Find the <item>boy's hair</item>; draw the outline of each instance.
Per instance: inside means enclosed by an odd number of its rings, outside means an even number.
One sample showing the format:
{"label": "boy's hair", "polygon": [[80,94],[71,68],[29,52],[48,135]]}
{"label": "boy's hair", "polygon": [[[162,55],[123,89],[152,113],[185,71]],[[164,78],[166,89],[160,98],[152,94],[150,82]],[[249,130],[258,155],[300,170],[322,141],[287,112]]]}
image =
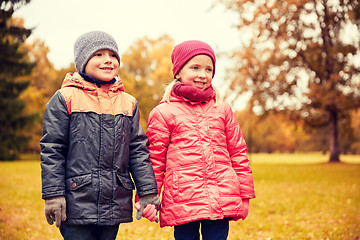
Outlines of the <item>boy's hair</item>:
{"label": "boy's hair", "polygon": [[104,32],[100,31],[93,31],[82,34],[75,42],[74,47],[75,68],[79,72],[85,73],[85,67],[87,63],[94,54],[98,51],[104,49],[108,49],[114,52],[120,64],[120,58],[118,52],[118,47],[116,42],[114,38],[108,34]]}
{"label": "boy's hair", "polygon": [[214,50],[206,43],[198,40],[188,40],[190,41],[185,41],[175,46],[173,50],[171,55],[171,59],[173,64],[173,70],[172,68],[174,78],[176,78],[176,76],[185,64],[192,58],[197,55],[207,55],[212,59],[213,65],[213,76],[214,78],[216,61]]}

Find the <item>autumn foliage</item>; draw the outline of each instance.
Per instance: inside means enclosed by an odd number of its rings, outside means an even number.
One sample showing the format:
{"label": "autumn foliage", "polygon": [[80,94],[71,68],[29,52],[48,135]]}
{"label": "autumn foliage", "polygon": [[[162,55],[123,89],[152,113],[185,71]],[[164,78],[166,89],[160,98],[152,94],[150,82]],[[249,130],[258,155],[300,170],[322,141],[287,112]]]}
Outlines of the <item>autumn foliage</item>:
{"label": "autumn foliage", "polygon": [[27,52],[22,49],[24,43],[31,33],[31,30],[23,27],[23,20],[12,18],[12,15],[19,5],[26,1],[1,1],[0,4],[0,123],[0,160],[13,160],[18,158],[19,154],[26,146],[29,140],[25,133],[34,121],[36,117],[36,113],[30,113],[26,114],[24,111],[26,104],[19,96],[23,93],[29,84],[28,74],[32,71],[34,64],[26,59]]}
{"label": "autumn foliage", "polygon": [[[341,153],[360,154],[360,115],[359,68],[352,60],[359,50],[358,46],[352,42],[345,42],[337,37],[342,35],[341,21],[347,20],[351,23],[359,26],[359,6],[357,1],[350,1],[346,11],[339,13],[335,11],[342,8],[335,8],[326,1],[228,1],[220,1],[231,10],[239,13],[239,31],[247,29],[252,37],[249,42],[232,56],[236,61],[225,81],[231,81],[230,93],[237,95],[250,94],[250,99],[246,108],[236,113],[250,152],[281,152],[314,151],[329,152],[336,158]],[[164,34],[155,40],[145,36],[135,41],[126,51],[122,53],[119,74],[125,85],[125,91],[135,96],[139,103],[142,127],[146,130],[148,114],[161,100],[165,86],[172,80],[170,55],[174,44],[173,38]],[[23,103],[22,116],[34,116],[30,127],[20,130],[19,134],[28,141],[22,146],[21,151],[38,153],[40,149],[39,142],[42,132],[42,115],[49,99],[61,85],[66,73],[75,71],[74,64],[70,62],[67,68],[56,69],[48,58],[49,49],[44,41],[35,38],[32,42],[25,41],[18,45],[18,54],[22,54],[23,62],[31,63],[34,68],[30,71],[22,71],[16,82],[26,85],[15,100]],[[23,28],[23,20],[11,18],[10,24]],[[312,21],[305,20],[303,16],[312,16]],[[4,125],[4,130],[13,128]],[[3,138],[6,131],[0,131]],[[3,69],[0,76],[5,76]],[[19,1],[23,4],[30,1]],[[2,77],[1,84],[5,83]],[[1,66],[5,63],[2,59]]]}
{"label": "autumn foliage", "polygon": [[248,37],[249,41],[244,43],[232,56],[237,60],[230,78],[232,89],[240,94],[247,93],[252,94],[249,102],[251,108],[259,114],[271,111],[282,111],[288,114],[294,122],[302,121],[308,127],[313,129],[326,127],[328,132],[327,142],[330,155],[329,161],[339,162],[342,143],[342,126],[344,121],[350,126],[352,111],[360,108],[360,66],[357,62],[360,54],[359,36],[360,20],[360,12],[359,1],[295,0],[275,1],[259,0],[217,0],[231,11],[238,13],[239,17],[238,28],[244,38]]}

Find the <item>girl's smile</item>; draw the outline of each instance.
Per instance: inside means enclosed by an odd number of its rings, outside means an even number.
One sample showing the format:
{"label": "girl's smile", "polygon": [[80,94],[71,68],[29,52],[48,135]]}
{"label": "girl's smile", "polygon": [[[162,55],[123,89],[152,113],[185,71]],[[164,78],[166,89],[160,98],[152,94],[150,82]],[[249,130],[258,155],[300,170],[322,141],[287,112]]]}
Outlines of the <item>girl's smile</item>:
{"label": "girl's smile", "polygon": [[214,66],[213,68],[213,63],[211,59],[208,55],[196,55],[187,62],[176,76],[182,83],[190,85],[200,90],[204,90],[210,86],[212,82],[213,72]]}

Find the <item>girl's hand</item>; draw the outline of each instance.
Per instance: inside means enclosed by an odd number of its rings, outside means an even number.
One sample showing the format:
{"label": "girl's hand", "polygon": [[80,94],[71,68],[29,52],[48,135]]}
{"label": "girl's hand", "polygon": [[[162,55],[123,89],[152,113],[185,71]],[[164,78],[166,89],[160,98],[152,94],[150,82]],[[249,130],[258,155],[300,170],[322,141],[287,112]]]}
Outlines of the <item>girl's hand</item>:
{"label": "girl's hand", "polygon": [[249,199],[242,199],[242,202],[244,210],[244,217],[243,215],[242,220],[245,220],[248,215],[249,211]]}
{"label": "girl's hand", "polygon": [[244,211],[244,215],[241,217],[233,217],[232,219],[235,221],[241,220],[239,219],[245,220],[248,215],[249,211],[249,199],[242,199],[242,203]]}
{"label": "girl's hand", "polygon": [[[151,204],[148,204],[144,209],[142,213],[142,217],[144,217],[148,219],[149,221],[154,222],[154,221],[158,223],[157,211],[155,205]],[[135,209],[139,210],[140,208],[140,202],[136,202],[134,206],[135,206]]]}

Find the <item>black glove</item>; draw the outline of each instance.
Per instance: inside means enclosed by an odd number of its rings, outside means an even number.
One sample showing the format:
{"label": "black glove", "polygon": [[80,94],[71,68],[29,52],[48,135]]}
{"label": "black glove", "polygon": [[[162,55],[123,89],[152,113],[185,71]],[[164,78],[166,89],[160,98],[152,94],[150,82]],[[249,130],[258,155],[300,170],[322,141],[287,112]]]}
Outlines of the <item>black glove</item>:
{"label": "black glove", "polygon": [[45,200],[45,215],[47,222],[51,225],[53,224],[55,219],[56,225],[59,229],[61,222],[66,220],[66,201],[64,196],[55,196],[57,197],[53,197],[46,199]]}
{"label": "black glove", "polygon": [[140,198],[140,208],[137,212],[136,217],[137,220],[140,220],[142,216],[144,208],[149,204],[155,205],[155,206],[158,212],[159,211],[161,207],[160,199],[158,195],[156,194],[149,194]]}

